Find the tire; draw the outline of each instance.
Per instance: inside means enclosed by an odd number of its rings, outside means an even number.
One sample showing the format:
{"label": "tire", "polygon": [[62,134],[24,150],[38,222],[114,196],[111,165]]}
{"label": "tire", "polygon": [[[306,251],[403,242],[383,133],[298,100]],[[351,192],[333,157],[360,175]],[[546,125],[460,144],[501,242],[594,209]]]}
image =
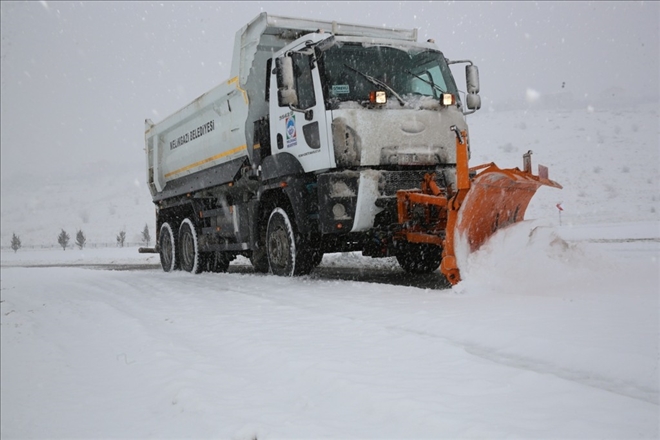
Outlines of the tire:
{"label": "tire", "polygon": [[442,248],[436,245],[428,244],[410,243],[406,243],[396,255],[397,260],[399,264],[406,272],[416,274],[423,274],[432,272],[438,269],[442,258]]}
{"label": "tire", "polygon": [[283,208],[275,208],[272,212],[269,218],[266,237],[267,249],[267,255],[271,274],[282,276],[293,276],[306,275],[313,269],[310,251],[306,245],[306,241],[298,234],[295,224]]}
{"label": "tire", "polygon": [[159,236],[159,250],[161,265],[165,272],[169,272],[178,269],[177,244],[171,225],[166,222],[161,225]]}
{"label": "tire", "polygon": [[186,271],[196,274],[200,273],[203,269],[202,260],[199,250],[196,230],[192,222],[189,218],[183,219],[183,221],[179,229],[179,253],[181,268]]}

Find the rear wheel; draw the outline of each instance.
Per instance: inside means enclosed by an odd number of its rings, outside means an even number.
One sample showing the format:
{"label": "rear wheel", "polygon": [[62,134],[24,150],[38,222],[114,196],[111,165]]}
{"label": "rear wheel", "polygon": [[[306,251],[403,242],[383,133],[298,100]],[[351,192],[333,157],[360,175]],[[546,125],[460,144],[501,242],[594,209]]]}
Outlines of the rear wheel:
{"label": "rear wheel", "polygon": [[400,250],[396,253],[396,257],[399,264],[406,272],[417,274],[429,273],[439,268],[440,263],[442,259],[442,248],[436,245],[419,243],[405,243]]}
{"label": "rear wheel", "polygon": [[166,222],[161,225],[159,236],[159,249],[160,259],[162,267],[165,272],[170,272],[178,268],[177,253],[177,245],[171,225]]}
{"label": "rear wheel", "polygon": [[181,264],[181,268],[186,271],[197,274],[202,271],[201,256],[199,251],[196,230],[191,220],[187,218],[182,222],[179,231],[179,244]]}
{"label": "rear wheel", "polygon": [[267,254],[270,270],[273,274],[283,276],[307,275],[313,268],[311,255],[305,239],[297,232],[296,226],[292,218],[281,208],[275,208],[272,212],[269,218],[266,237],[267,247]]}

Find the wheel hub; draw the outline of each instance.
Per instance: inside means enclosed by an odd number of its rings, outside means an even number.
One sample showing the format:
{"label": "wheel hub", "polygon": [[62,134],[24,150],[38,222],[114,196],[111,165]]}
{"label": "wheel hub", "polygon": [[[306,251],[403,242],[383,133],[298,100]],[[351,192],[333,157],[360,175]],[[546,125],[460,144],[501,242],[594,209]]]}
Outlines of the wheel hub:
{"label": "wheel hub", "polygon": [[271,263],[281,267],[286,266],[287,258],[289,251],[289,245],[287,233],[283,228],[279,228],[270,235],[269,251]]}

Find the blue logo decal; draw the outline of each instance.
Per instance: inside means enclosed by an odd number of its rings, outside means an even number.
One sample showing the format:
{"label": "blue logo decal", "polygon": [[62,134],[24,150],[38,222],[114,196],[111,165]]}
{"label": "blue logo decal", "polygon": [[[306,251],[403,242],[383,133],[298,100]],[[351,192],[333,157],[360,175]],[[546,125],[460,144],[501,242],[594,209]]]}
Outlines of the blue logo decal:
{"label": "blue logo decal", "polygon": [[286,118],[286,131],[287,147],[292,147],[297,145],[297,136],[295,122],[295,115],[291,115],[290,117]]}

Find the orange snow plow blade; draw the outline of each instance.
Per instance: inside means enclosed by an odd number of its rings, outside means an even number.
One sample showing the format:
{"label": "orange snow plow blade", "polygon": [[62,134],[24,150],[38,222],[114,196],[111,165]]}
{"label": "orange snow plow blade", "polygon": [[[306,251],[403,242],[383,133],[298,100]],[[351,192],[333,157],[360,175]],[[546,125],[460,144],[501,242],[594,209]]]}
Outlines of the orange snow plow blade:
{"label": "orange snow plow blade", "polygon": [[523,156],[523,169],[501,169],[493,163],[468,168],[467,132],[459,132],[455,125],[451,128],[456,134],[456,189],[441,188],[435,183],[433,174],[426,175],[420,189],[397,191],[398,221],[401,226],[399,239],[415,243],[427,243],[442,246],[442,256],[440,270],[451,284],[457,284],[461,279],[455,252],[455,239],[464,240],[468,242],[470,252],[477,250],[486,240],[498,230],[516,222],[522,221],[529,203],[539,187],[543,185],[561,189],[561,185],[549,179],[547,167],[539,166],[539,175],[534,175],[531,171],[531,150]]}
{"label": "orange snow plow blade", "polygon": [[[461,279],[455,252],[455,239],[466,239],[471,253],[477,249],[492,235],[498,230],[518,221],[522,221],[529,203],[539,187],[544,185],[562,189],[560,184],[549,179],[547,167],[539,166],[539,176],[533,175],[531,171],[531,150],[523,156],[524,169],[501,169],[493,163],[467,169],[466,153],[467,143],[463,136],[457,136],[457,172],[458,192],[449,202],[448,220],[443,245],[443,257],[439,268],[451,284],[457,284]],[[470,173],[481,171],[474,177],[465,179]]]}
{"label": "orange snow plow blade", "polygon": [[471,182],[471,186],[464,199],[459,210],[455,228],[457,233],[468,239],[470,251],[476,250],[492,235],[498,230],[516,222],[523,220],[527,208],[532,198],[540,186],[545,185],[557,188],[563,188],[558,183],[543,177],[535,176],[530,172],[517,169],[501,169],[494,164],[489,164],[478,168],[485,167]]}

